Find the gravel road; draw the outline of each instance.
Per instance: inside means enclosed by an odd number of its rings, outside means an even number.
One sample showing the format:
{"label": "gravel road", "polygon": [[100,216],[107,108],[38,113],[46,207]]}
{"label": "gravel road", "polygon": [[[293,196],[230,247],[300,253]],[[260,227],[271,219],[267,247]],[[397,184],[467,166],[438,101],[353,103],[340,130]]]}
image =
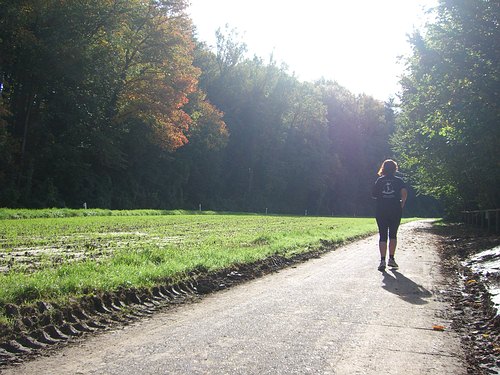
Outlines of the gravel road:
{"label": "gravel road", "polygon": [[429,223],[421,220],[401,226],[399,239],[400,243],[396,258],[400,266],[398,271],[378,272],[377,268],[379,259],[376,236],[361,240],[308,262],[208,296],[199,302],[180,306],[173,310],[158,313],[149,318],[122,328],[100,334],[69,346],[56,353],[4,370],[4,374],[101,374],[309,374],[452,374],[456,375],[467,374],[458,336],[450,328],[440,332],[432,328],[436,325],[450,327],[442,312],[449,307],[439,293],[442,281],[435,244],[436,238],[424,229]]}

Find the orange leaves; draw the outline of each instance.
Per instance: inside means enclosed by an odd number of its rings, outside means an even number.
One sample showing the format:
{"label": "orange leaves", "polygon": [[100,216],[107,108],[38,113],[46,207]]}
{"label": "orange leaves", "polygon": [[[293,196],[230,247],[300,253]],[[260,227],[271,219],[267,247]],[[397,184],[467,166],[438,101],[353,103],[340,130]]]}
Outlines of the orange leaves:
{"label": "orange leaves", "polygon": [[187,133],[192,122],[190,117],[183,109],[189,102],[188,96],[197,90],[197,81],[200,71],[192,65],[192,57],[193,44],[189,33],[185,32],[186,23],[177,18],[170,18],[160,12],[150,12],[146,17],[143,24],[136,28],[131,25],[125,26],[129,30],[136,30],[124,37],[123,61],[124,71],[122,75],[124,83],[119,94],[117,118],[120,122],[129,119],[138,119],[147,127],[153,130],[155,137],[154,142],[166,149],[173,150],[187,143]]}
{"label": "orange leaves", "polygon": [[157,136],[154,142],[167,149],[173,150],[181,146],[187,142],[187,138],[185,134],[189,128],[192,119],[182,110],[183,106],[189,102],[185,91],[177,90],[166,82],[152,75],[148,75],[127,86],[122,94],[120,106],[121,110],[119,115],[122,119],[131,118],[140,118],[144,124],[151,127]]}
{"label": "orange leaves", "polygon": [[433,330],[438,331],[445,331],[446,328],[444,326],[440,325],[433,325]]}
{"label": "orange leaves", "polygon": [[191,118],[186,113],[180,110],[171,113],[169,117],[164,117],[156,118],[156,126],[154,130],[157,137],[156,141],[161,146],[170,150],[174,150],[182,146],[188,142],[186,134],[187,131],[191,122]]}

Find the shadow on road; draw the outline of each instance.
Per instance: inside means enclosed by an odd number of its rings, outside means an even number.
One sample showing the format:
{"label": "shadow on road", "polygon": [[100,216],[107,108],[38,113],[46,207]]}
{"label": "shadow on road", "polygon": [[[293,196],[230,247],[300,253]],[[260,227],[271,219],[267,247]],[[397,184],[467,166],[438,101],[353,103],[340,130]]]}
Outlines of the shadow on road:
{"label": "shadow on road", "polygon": [[390,270],[391,274],[385,271],[383,273],[384,278],[382,287],[386,290],[397,295],[403,300],[412,304],[419,305],[427,304],[426,299],[432,296],[432,293],[421,285],[416,283],[396,270]]}

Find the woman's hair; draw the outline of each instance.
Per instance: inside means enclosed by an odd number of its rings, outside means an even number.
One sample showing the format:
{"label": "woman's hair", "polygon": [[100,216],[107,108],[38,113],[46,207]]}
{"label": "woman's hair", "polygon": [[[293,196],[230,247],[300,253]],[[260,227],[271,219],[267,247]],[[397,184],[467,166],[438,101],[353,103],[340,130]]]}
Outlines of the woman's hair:
{"label": "woman's hair", "polygon": [[391,159],[386,159],[382,164],[378,172],[378,175],[381,176],[394,175],[397,170],[398,170],[398,166],[396,162],[395,161]]}

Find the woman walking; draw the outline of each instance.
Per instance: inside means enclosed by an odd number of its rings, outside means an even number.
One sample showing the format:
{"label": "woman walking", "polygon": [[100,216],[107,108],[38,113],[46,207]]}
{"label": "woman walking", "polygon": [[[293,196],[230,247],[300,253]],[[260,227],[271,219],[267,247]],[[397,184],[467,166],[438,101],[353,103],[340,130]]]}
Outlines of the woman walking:
{"label": "woman walking", "polygon": [[406,186],[403,180],[395,175],[398,169],[397,163],[391,159],[387,159],[382,164],[378,173],[379,177],[374,184],[372,191],[373,198],[377,200],[376,209],[376,219],[379,231],[379,247],[381,259],[378,269],[384,272],[386,265],[387,245],[389,248],[389,257],[388,266],[394,268],[399,268],[394,258],[397,242],[397,233],[400,223],[402,215],[402,211],[408,195]]}

